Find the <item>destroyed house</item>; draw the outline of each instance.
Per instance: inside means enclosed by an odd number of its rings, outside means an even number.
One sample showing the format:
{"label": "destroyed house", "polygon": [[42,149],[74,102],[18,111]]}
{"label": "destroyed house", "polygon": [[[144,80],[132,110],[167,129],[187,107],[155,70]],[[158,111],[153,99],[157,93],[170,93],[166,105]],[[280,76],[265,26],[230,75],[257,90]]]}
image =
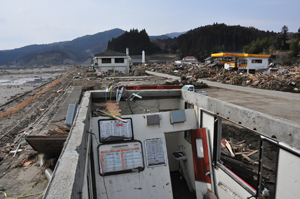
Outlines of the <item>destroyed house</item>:
{"label": "destroyed house", "polygon": [[[215,195],[218,199],[239,198],[258,198],[262,195],[272,198],[300,198],[300,153],[299,140],[300,125],[252,110],[235,105],[193,92],[177,89],[139,90],[121,90],[117,89],[110,92],[103,90],[85,92],[80,104],[70,133],[43,198],[111,198],[161,198],[168,199],[185,197],[202,199],[204,195]],[[121,95],[123,96],[117,106],[115,100]]]}
{"label": "destroyed house", "polygon": [[220,53],[211,54],[211,57],[217,58],[217,62],[221,64],[224,64],[224,68],[227,69],[238,69],[244,71],[248,73],[255,73],[256,70],[264,69],[268,69],[268,61],[269,55],[254,54],[240,53],[222,53],[224,52]]}
{"label": "destroyed house", "polygon": [[129,57],[124,53],[117,52],[115,51],[108,50],[101,53],[95,54],[93,59],[94,63],[96,69],[101,71],[102,72],[106,72],[110,70],[115,71],[119,71],[123,73],[128,73],[129,71]]}
{"label": "destroyed house", "polygon": [[183,58],[182,61],[184,63],[197,63],[197,58],[193,56],[187,56]]}

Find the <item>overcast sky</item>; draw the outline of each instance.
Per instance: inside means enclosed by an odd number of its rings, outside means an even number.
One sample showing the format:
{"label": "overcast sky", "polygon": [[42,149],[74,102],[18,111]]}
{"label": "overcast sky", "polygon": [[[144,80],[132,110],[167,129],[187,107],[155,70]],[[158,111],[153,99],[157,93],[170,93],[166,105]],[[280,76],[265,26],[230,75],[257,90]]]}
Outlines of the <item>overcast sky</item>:
{"label": "overcast sky", "polygon": [[205,1],[201,0],[153,0],[149,1],[137,0],[29,0],[0,0],[0,50],[17,48],[32,44],[46,44],[54,42],[71,40],[86,35],[90,35],[115,28],[119,28],[128,31],[133,28],[141,30],[145,28],[149,35],[160,35],[173,32],[181,32],[190,30],[198,27],[216,23],[223,23],[230,25],[252,26],[261,30],[279,32],[284,24],[288,27],[290,32],[297,32],[300,25],[300,0],[254,0],[250,1],[240,0]]}

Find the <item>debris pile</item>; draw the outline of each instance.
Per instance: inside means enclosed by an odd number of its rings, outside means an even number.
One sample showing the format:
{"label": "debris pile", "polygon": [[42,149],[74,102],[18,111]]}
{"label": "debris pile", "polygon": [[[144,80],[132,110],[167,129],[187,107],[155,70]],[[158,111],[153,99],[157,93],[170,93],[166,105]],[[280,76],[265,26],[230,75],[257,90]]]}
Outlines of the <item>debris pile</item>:
{"label": "debris pile", "polygon": [[249,86],[262,89],[274,90],[292,92],[299,92],[300,88],[300,67],[290,67],[281,71],[281,73],[277,71],[272,73],[264,74],[263,72],[259,71],[254,74],[240,73],[236,71],[228,71],[224,69],[222,70],[216,75],[208,79],[212,81],[216,81],[228,84],[245,86]]}
{"label": "debris pile", "polygon": [[171,65],[161,65],[157,66],[151,66],[146,69],[155,72],[164,73],[181,77],[182,84],[194,84],[200,78],[207,78],[208,80],[215,81],[227,84],[237,85],[244,86],[249,86],[262,89],[274,90],[292,92],[300,92],[300,66],[289,66],[277,68],[270,68],[264,71],[258,71],[254,74],[249,74],[239,71],[230,71],[223,68],[212,67],[204,66],[199,68],[198,66],[194,65],[183,65],[179,67]]}

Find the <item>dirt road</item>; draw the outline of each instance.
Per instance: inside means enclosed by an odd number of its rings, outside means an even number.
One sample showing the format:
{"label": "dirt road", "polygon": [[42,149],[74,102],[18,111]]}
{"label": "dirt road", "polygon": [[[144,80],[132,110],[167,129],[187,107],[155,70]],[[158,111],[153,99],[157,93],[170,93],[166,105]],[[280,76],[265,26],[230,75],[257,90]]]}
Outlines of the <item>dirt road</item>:
{"label": "dirt road", "polygon": [[[267,90],[231,85],[208,81],[202,79],[197,81],[202,81],[209,85],[209,88],[201,89],[208,92],[210,97],[218,99],[237,105],[257,111],[274,116],[292,121],[298,124],[300,123],[300,94],[296,93],[292,93],[276,91]],[[164,74],[147,71],[148,74],[156,75],[169,78],[178,79],[178,77],[166,74]]]}

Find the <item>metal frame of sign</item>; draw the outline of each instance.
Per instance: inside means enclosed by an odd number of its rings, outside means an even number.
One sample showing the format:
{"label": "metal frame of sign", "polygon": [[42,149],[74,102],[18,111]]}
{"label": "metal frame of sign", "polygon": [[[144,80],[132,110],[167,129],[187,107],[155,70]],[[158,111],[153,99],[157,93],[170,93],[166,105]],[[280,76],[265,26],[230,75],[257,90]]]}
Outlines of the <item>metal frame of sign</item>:
{"label": "metal frame of sign", "polygon": [[[144,144],[146,155],[146,161],[147,167],[163,166],[167,164],[166,161],[166,153],[164,145],[164,141],[163,138],[152,138],[150,139],[146,139]],[[162,154],[164,156],[159,158],[164,160],[162,161],[157,160],[160,159],[156,157],[160,155],[161,154],[157,154],[157,151],[152,151],[152,155],[148,147],[150,147],[149,144],[153,143],[152,144],[152,148],[154,144],[161,147],[160,151]],[[158,161],[157,163],[150,163],[153,161]],[[153,159],[151,162],[150,159]],[[160,141],[160,143],[158,142],[156,141]],[[155,149],[157,149],[156,147]]]}
{"label": "metal frame of sign", "polygon": [[[102,144],[98,145],[97,149],[98,153],[99,173],[101,176],[121,174],[124,173],[136,172],[143,171],[145,167],[144,161],[143,150],[142,142],[140,141],[134,140],[132,141],[128,141],[109,143]],[[135,159],[141,160],[138,162],[138,166],[132,165],[131,164],[132,162],[133,163]],[[105,171],[105,166],[113,166],[108,169],[108,171]],[[130,165],[127,165],[128,168],[126,168],[126,163]],[[138,147],[138,153],[136,152],[137,148]],[[108,162],[110,161],[109,160],[113,159],[113,161]],[[127,160],[131,159],[133,162]],[[125,159],[127,155],[128,159]],[[138,146],[134,146],[137,144],[138,144]],[[104,149],[103,148],[107,148],[106,150]],[[101,149],[102,148],[102,151],[100,151]],[[107,158],[106,160],[104,159]],[[110,164],[112,165],[107,165]]]}
{"label": "metal frame of sign", "polygon": [[[110,142],[125,141],[134,140],[134,135],[133,131],[132,118],[121,118],[128,121],[129,122],[125,123],[121,121],[113,119],[100,119],[98,120],[99,136],[99,141],[102,143]],[[126,139],[127,138],[123,138],[120,136],[119,138],[117,137],[111,140],[104,140],[102,136],[103,136],[103,132],[101,135],[101,126],[103,130],[103,126],[99,123],[109,122],[112,122],[112,121],[119,125],[129,125],[130,122],[131,131],[130,134],[131,132],[131,137]]]}

